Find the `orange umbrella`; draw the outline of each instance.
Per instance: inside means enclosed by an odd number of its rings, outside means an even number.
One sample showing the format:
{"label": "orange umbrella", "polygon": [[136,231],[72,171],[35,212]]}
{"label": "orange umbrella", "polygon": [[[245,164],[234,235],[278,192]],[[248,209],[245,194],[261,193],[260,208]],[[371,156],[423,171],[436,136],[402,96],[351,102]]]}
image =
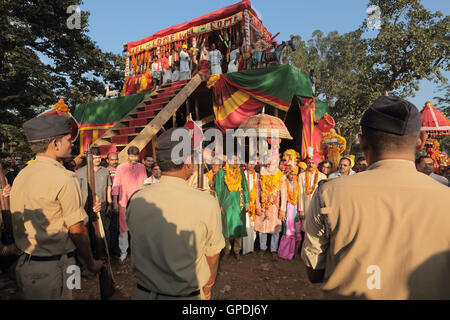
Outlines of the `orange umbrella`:
{"label": "orange umbrella", "polygon": [[421,130],[427,132],[429,136],[441,136],[450,135],[450,120],[443,114],[435,108],[433,106],[432,102],[427,101],[420,113],[421,113],[422,126]]}

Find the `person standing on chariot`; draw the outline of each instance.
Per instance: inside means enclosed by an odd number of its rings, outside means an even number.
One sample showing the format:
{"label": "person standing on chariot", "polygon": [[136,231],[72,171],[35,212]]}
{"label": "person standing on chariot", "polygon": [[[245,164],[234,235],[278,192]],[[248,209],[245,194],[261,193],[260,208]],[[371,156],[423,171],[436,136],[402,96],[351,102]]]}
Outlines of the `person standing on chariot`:
{"label": "person standing on chariot", "polygon": [[211,75],[218,74],[222,74],[222,70],[221,66],[222,60],[222,56],[221,52],[217,49],[215,44],[213,43],[211,46],[211,51],[209,52],[209,56],[211,67]]}
{"label": "person standing on chariot", "polygon": [[187,80],[191,79],[191,72],[190,63],[191,59],[189,55],[186,51],[187,49],[187,45],[183,45],[180,54],[180,80]]}

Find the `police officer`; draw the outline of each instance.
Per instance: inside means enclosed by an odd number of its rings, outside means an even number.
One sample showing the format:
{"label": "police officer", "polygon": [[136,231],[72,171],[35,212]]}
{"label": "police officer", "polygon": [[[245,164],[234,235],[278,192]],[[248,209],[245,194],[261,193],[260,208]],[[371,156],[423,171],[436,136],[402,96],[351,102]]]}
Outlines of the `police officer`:
{"label": "police officer", "polygon": [[186,299],[209,299],[211,288],[215,280],[218,265],[219,253],[226,244],[222,234],[221,213],[217,200],[211,194],[193,188],[188,185],[187,180],[193,172],[192,154],[182,156],[179,164],[170,156],[180,142],[171,139],[175,129],[184,132],[185,141],[190,139],[188,130],[184,128],[173,128],[164,133],[156,140],[156,154],[158,163],[162,173],[159,183],[150,185],[136,192],[129,201],[126,213],[127,221],[131,237],[131,256],[132,265],[137,282],[133,295],[133,299],[145,300]]}
{"label": "police officer", "polygon": [[[75,266],[74,252],[75,248],[86,262],[89,270],[95,273],[100,271],[103,261],[94,260],[90,247],[88,234],[84,224],[87,220],[87,215],[82,207],[80,188],[74,173],[65,169],[58,160],[70,157],[72,146],[70,118],[59,115],[42,115],[27,121],[23,127],[31,148],[36,154],[35,162],[23,169],[16,178],[12,187],[10,196],[12,220],[15,240],[17,247],[25,253],[19,258],[16,270],[18,284],[24,299],[71,299],[71,289],[67,282],[68,277],[76,271],[68,266]],[[98,198],[93,210],[97,212],[101,209]]]}
{"label": "police officer", "polygon": [[360,122],[362,131],[359,137],[360,145],[369,166],[368,170],[359,174],[328,181],[319,187],[313,197],[306,221],[306,238],[301,255],[308,268],[308,274],[312,282],[325,282],[322,288],[327,298],[383,299],[450,299],[450,218],[448,202],[450,195],[449,189],[430,178],[416,171],[414,163],[415,151],[423,148],[427,133],[421,133],[421,119],[417,108],[406,100],[393,96],[381,96],[365,112]]}

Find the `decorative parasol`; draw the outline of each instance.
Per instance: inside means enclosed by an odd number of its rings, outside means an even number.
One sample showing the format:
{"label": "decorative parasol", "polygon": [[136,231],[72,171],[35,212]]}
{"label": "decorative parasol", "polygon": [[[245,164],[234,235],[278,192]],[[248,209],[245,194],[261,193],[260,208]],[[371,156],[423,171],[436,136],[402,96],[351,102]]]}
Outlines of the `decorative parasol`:
{"label": "decorative parasol", "polygon": [[258,115],[251,116],[241,122],[239,129],[244,130],[246,136],[252,135],[247,132],[248,129],[252,129],[256,131],[256,136],[267,137],[275,137],[292,140],[293,139],[283,121],[276,117],[265,114],[256,114]]}
{"label": "decorative parasol", "polygon": [[427,132],[431,136],[441,136],[450,135],[450,120],[433,106],[433,102],[427,101],[420,113],[421,113],[422,126],[421,130]]}

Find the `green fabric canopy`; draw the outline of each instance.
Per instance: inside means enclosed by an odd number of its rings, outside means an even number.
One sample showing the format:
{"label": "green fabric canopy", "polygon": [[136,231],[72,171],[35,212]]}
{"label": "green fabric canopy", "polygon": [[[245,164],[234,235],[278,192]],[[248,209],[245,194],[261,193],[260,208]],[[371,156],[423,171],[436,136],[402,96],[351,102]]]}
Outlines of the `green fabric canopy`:
{"label": "green fabric canopy", "polygon": [[117,122],[121,119],[147,97],[152,92],[145,92],[132,95],[109,99],[93,102],[80,104],[76,105],[73,115],[76,120],[81,123],[81,126],[86,125],[97,125]]}
{"label": "green fabric canopy", "polygon": [[231,84],[246,91],[259,99],[265,100],[276,107],[281,107],[288,108],[294,96],[296,96],[300,99],[309,98],[313,97],[312,85],[309,76],[303,72],[299,71],[290,65],[285,64],[281,65],[271,66],[265,68],[246,70],[225,74]]}
{"label": "green fabric canopy", "polygon": [[327,112],[329,115],[330,111],[327,103],[322,101],[316,100],[315,103],[315,115],[317,119],[319,119],[323,117],[323,115]]}

